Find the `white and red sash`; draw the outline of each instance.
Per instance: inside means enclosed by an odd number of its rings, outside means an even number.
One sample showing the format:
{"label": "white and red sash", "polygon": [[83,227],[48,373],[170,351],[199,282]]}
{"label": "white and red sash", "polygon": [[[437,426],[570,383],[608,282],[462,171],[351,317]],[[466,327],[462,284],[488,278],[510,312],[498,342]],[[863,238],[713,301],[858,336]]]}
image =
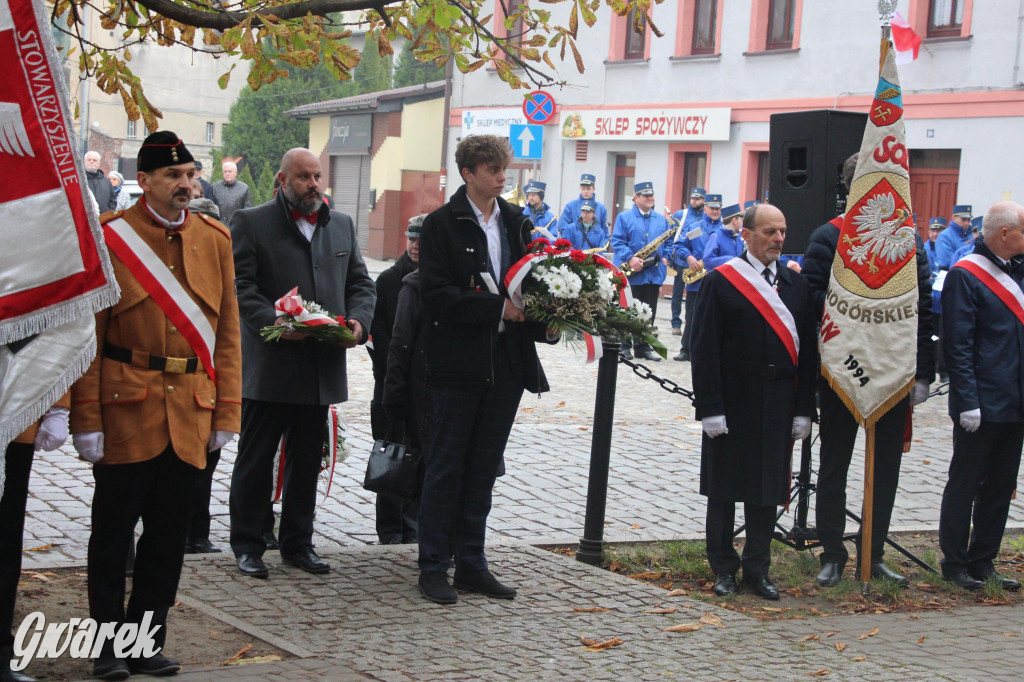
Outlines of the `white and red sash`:
{"label": "white and red sash", "polygon": [[787,350],[794,365],[797,365],[800,342],[795,320],[792,314],[782,301],[777,292],[744,258],[735,257],[716,269],[746,298],[750,301],[777,335]]}
{"label": "white and red sash", "polygon": [[105,241],[109,249],[119,258],[185,338],[201,361],[211,380],[216,381],[213,355],[216,339],[215,332],[203,312],[159,257],[123,218],[118,218],[103,225]]}
{"label": "white and red sash", "polygon": [[1014,280],[987,258],[979,254],[969,254],[955,263],[953,267],[957,267],[967,270],[996,295],[1006,306],[1022,325],[1024,325],[1024,293]]}

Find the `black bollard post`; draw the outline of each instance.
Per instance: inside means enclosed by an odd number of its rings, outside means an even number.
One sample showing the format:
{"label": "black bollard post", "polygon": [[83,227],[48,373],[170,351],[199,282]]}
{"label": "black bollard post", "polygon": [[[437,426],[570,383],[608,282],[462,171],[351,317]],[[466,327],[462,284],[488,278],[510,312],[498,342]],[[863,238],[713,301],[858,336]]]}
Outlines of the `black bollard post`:
{"label": "black bollard post", "polygon": [[609,341],[602,339],[603,353],[599,363],[588,488],[584,533],[576,557],[578,561],[598,566],[603,558],[604,543],[603,538],[612,434],[617,373],[621,344],[616,341]]}

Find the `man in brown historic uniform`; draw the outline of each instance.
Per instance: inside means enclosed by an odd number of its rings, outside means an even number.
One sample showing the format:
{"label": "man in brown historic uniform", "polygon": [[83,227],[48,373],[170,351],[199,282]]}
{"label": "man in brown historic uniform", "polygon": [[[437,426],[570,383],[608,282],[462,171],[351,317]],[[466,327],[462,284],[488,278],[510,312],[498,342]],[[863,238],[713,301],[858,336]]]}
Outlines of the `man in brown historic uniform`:
{"label": "man in brown historic uniform", "polygon": [[[138,181],[144,197],[127,211],[104,214],[100,217],[122,299],[115,306],[96,315],[98,355],[85,375],[73,386],[71,424],[75,447],[83,458],[96,463],[88,569],[90,616],[99,623],[140,623],[149,614],[159,652],[146,658],[123,658],[108,639],[94,665],[94,675],[101,679],[125,679],[131,674],[174,674],[181,665],[162,655],[168,610],[174,603],[183,560],[192,491],[207,461],[207,453],[228,443],[240,429],[241,373],[238,309],[234,291],[234,271],[230,234],[220,222],[187,211],[194,168],[193,157],[176,134],[165,130],[148,136],[138,154]],[[132,594],[125,609],[125,561],[138,519],[143,520],[143,533],[137,545]]]}

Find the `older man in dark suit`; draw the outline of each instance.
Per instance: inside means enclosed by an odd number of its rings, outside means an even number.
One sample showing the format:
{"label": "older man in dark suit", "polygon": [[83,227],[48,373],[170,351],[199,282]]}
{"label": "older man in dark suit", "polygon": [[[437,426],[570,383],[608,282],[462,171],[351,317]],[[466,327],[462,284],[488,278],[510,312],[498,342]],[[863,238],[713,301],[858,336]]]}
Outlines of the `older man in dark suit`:
{"label": "older man in dark suit", "polygon": [[[762,598],[778,599],[780,594],[769,578],[770,545],[777,506],[788,503],[793,439],[806,438],[814,411],[814,381],[816,373],[815,317],[808,284],[802,277],[778,265],[786,232],[786,219],[774,205],[758,205],[744,212],[742,235],[748,250],[718,267],[707,276],[695,312],[695,324],[691,350],[697,418],[702,420],[703,436],[700,493],[708,497],[706,538],[708,560],[716,576],[715,593],[721,596],[736,593],[735,573],[742,563],[744,581]],[[743,502],[747,536],[741,560],[733,546],[735,503]]]}
{"label": "older man in dark suit", "polygon": [[[242,428],[232,479],[230,502],[231,528],[230,541],[241,573],[264,579],[269,573],[261,558],[265,549],[264,524],[271,493],[273,455],[283,434],[288,433],[288,453],[279,540],[283,562],[313,573],[326,573],[330,568],[313,550],[312,536],[316,489],[328,405],[347,400],[346,348],[365,342],[374,309],[375,289],[361,256],[351,217],[331,210],[322,201],[322,173],[318,157],[307,149],[292,149],[284,155],[278,177],[282,188],[274,199],[262,205],[234,213],[231,223],[242,334],[243,375]],[[344,347],[327,345],[298,332],[285,333],[279,343],[266,343],[259,334],[263,327],[279,323],[273,303],[296,286],[303,300],[318,303],[332,313],[345,317],[357,340]]]}

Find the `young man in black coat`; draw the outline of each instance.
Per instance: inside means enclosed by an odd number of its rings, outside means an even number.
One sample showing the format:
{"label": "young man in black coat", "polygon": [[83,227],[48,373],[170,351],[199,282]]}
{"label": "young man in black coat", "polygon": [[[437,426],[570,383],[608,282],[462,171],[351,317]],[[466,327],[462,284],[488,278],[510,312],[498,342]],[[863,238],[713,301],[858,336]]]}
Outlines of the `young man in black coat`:
{"label": "young man in black coat", "polygon": [[[814,380],[816,372],[816,338],[814,313],[807,283],[801,276],[778,264],[786,231],[785,217],[777,207],[764,204],[748,209],[744,214],[742,235],[748,250],[706,275],[695,311],[695,324],[691,345],[693,382],[697,418],[702,420],[703,432],[700,492],[707,497],[706,538],[708,561],[716,576],[715,593],[722,596],[737,592],[735,574],[742,564],[744,581],[762,598],[779,599],[778,591],[769,578],[770,546],[778,506],[789,503],[792,442],[807,436],[814,411]],[[733,547],[735,503],[744,503],[746,536],[742,560]]]}
{"label": "young man in black coat", "polygon": [[[917,368],[914,392],[879,419],[875,428],[875,463],[871,571],[873,577],[889,578],[902,586],[910,585],[907,578],[887,567],[883,561],[884,542],[888,533],[898,482],[909,408],[927,399],[935,368],[934,345],[931,340],[933,325],[931,317],[931,282],[927,255],[919,235],[915,235],[919,293],[918,302]],[[857,420],[824,378],[818,377],[821,446],[815,505],[817,533],[823,550],[819,557],[821,568],[816,581],[823,586],[835,586],[840,580],[849,555],[843,540],[845,534],[847,477],[859,428]],[[811,288],[816,316],[821,317],[842,223],[841,216],[816,229],[810,238],[802,270]],[[844,182],[848,191],[854,175],[858,154],[853,154],[843,165]]]}
{"label": "young man in black coat", "polygon": [[525,255],[533,225],[519,209],[500,198],[512,154],[507,138],[474,134],[461,140],[454,156],[464,183],[447,203],[424,220],[420,246],[420,283],[428,331],[425,341],[433,416],[430,441],[425,450],[425,480],[419,505],[419,588],[426,600],[450,605],[458,599],[446,576],[453,554],[455,558],[454,586],[496,598],[513,599],[517,590],[500,583],[489,571],[484,550],[487,517],[490,511],[492,490],[523,390],[539,393],[548,389],[534,343],[546,339],[545,326],[525,321],[524,312],[513,304],[503,283],[507,269]]}
{"label": "young man in black coat", "polygon": [[[373,368],[374,392],[370,406],[371,430],[374,440],[389,437],[389,427],[399,427],[390,423],[382,402],[386,374],[388,368],[392,331],[395,325],[400,291],[405,277],[417,269],[419,260],[419,241],[421,228],[425,215],[418,215],[411,219],[406,229],[407,249],[394,264],[379,275],[375,283],[377,296],[370,332],[373,341],[372,348],[368,345]],[[376,502],[376,530],[380,544],[392,544],[413,543],[417,541],[417,505],[379,493]],[[394,431],[390,437],[397,437]]]}

